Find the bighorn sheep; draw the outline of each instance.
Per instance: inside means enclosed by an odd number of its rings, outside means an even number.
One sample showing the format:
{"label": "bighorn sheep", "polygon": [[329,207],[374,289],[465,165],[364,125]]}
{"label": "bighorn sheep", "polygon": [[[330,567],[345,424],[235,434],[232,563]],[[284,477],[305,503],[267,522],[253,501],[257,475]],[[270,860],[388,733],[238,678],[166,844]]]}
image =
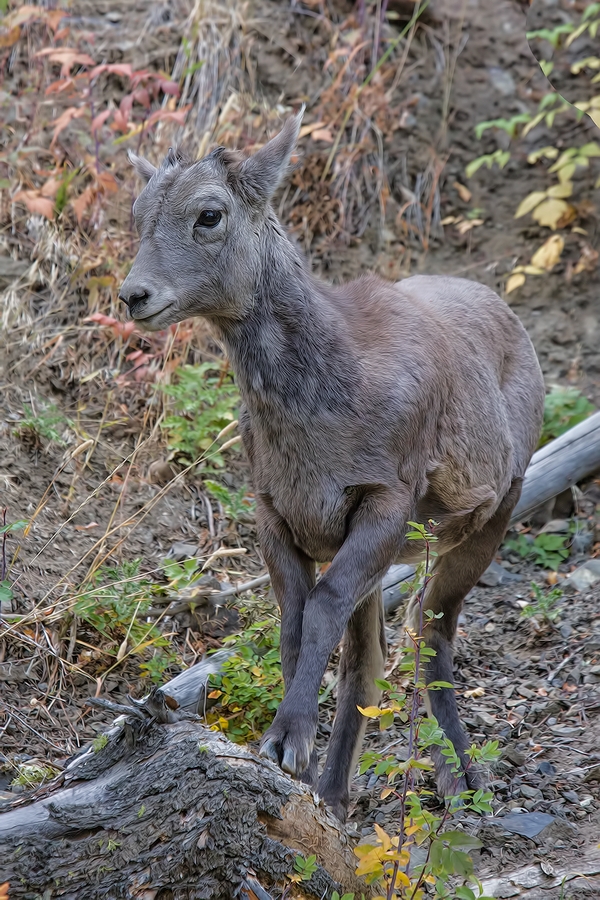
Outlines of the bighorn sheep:
{"label": "bighorn sheep", "polygon": [[[120,294],[134,320],[145,329],[158,330],[191,316],[203,316],[213,325],[229,356],[244,403],[239,422],[254,481],[259,539],[281,610],[281,655],[286,694],[261,744],[261,753],[313,786],[341,819],[345,818],[351,778],[360,752],[365,722],[357,707],[377,704],[386,651],[381,594],[381,578],[392,562],[413,561],[421,549],[405,539],[408,520],[437,520],[437,556],[424,607],[444,616],[427,622],[426,643],[437,652],[428,664],[427,680],[452,682],[452,642],[463,600],[496,553],[520,493],[523,476],[540,435],[545,387],[533,346],[517,317],[493,291],[475,282],[451,277],[414,276],[393,284],[371,274],[335,288],[315,277],[277,219],[270,203],[297,141],[301,115],[289,118],[280,133],[250,157],[220,147],[194,163],[170,151],[158,169],[132,154],[132,163],[147,184],[133,206],[141,246]],[[337,710],[324,771],[318,779],[315,739],[318,719],[318,692],[329,657],[343,638]],[[467,739],[459,720],[453,689],[429,691],[430,709],[466,765]],[[472,771],[455,776],[440,754],[435,761],[440,793],[454,793],[474,783]],[[314,564],[332,561],[317,583]]]}

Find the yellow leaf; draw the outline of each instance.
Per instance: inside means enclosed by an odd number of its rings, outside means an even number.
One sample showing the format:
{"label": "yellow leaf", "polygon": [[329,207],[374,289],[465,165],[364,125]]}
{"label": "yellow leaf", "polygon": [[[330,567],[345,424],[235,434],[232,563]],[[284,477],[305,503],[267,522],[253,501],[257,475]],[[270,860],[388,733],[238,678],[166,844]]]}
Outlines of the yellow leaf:
{"label": "yellow leaf", "polygon": [[392,841],[390,837],[381,826],[375,823],[374,828],[380,842],[384,851],[387,852],[392,846]]}
{"label": "yellow leaf", "polygon": [[[547,194],[548,197],[559,198],[566,198],[571,196],[573,191],[573,185],[571,181],[562,181],[558,184],[554,185],[548,189]],[[559,176],[560,178],[560,171]]]}
{"label": "yellow leaf", "polygon": [[536,266],[532,265],[527,265],[522,268],[523,273],[531,275],[543,275],[545,270]]}
{"label": "yellow leaf", "polygon": [[554,198],[548,198],[541,203],[535,210],[533,214],[534,219],[541,225],[555,230],[562,219],[567,219],[572,207],[563,200]]}
{"label": "yellow leaf", "polygon": [[577,167],[575,163],[568,163],[563,166],[557,169],[558,178],[561,183],[569,183]]}
{"label": "yellow leaf", "polygon": [[588,115],[592,120],[596,126],[600,128],[600,112],[597,110],[590,110],[589,112],[588,110]]}
{"label": "yellow leaf", "polygon": [[375,706],[371,706],[364,708],[357,706],[360,713],[364,716],[370,718],[379,718],[382,714],[384,711]]}
{"label": "yellow leaf", "polygon": [[368,861],[367,862],[367,857],[360,862],[355,871],[356,875],[360,876],[365,875],[379,874],[379,873],[383,874],[383,869],[381,864],[378,860]]}
{"label": "yellow leaf", "polygon": [[521,217],[532,211],[537,206],[546,198],[546,192],[536,191],[526,196],[519,206],[515,214],[515,218]]}
{"label": "yellow leaf", "polygon": [[391,787],[386,787],[381,791],[381,795],[380,796],[382,800],[387,798],[389,795],[395,793],[395,788]]}
{"label": "yellow leaf", "polygon": [[509,277],[506,284],[506,293],[509,294],[510,293],[524,284],[526,280],[525,275],[521,273],[517,273],[519,274],[514,274]]}
{"label": "yellow leaf", "polygon": [[485,695],[485,689],[481,687],[470,689],[464,692],[464,696],[469,699],[473,699],[481,697]]}
{"label": "yellow leaf", "polygon": [[531,262],[533,266],[549,271],[557,264],[564,248],[564,239],[559,235],[552,235],[546,241],[531,257]]}

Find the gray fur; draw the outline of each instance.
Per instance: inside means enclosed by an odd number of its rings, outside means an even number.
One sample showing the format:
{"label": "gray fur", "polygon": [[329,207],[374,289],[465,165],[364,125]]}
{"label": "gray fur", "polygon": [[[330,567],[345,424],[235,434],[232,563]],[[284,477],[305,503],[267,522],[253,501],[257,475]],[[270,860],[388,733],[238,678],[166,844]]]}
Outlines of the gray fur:
{"label": "gray fur", "polygon": [[[445,615],[427,626],[426,639],[437,651],[427,677],[452,680],[452,642],[462,601],[496,552],[520,492],[521,481],[540,435],[544,397],[543,379],[531,342],[516,316],[494,292],[480,284],[456,278],[415,276],[393,285],[371,274],[337,288],[317,280],[284,232],[269,201],[288,164],[300,127],[300,116],[288,119],[281,133],[250,158],[221,148],[193,164],[170,152],[157,171],[139,159],[133,163],[148,182],[133,208],[141,247],[120,293],[136,322],[152,331],[191,316],[205,316],[221,339],[234,368],[244,405],[239,424],[251,466],[257,502],[257,522],[262,549],[282,612],[281,654],[286,693],[260,751],[317,788],[315,746],[318,689],[330,655],[344,636],[339,704],[330,750],[318,790],[341,818],[346,812],[349,785],[364,730],[355,706],[378,701],[372,679],[381,673],[385,644],[381,614],[381,578],[391,563],[419,559],[423,548],[405,540],[407,520],[438,520],[436,577],[431,580],[425,603]],[[430,691],[431,708],[465,761],[467,740],[459,722],[453,690]],[[437,762],[438,784],[443,793],[476,782],[472,772],[455,779],[441,757]],[[222,218],[214,228],[193,225],[205,210],[218,210]],[[315,562],[333,562],[316,584]]]}

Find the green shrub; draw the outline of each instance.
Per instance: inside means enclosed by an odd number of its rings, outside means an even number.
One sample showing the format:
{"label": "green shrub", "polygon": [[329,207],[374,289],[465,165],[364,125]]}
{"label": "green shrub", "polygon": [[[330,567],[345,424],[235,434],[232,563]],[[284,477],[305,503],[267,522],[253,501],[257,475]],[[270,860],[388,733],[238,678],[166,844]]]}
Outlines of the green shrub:
{"label": "green shrub", "polygon": [[226,733],[233,742],[242,743],[258,739],[270,724],[277,709],[283,698],[284,688],[281,670],[279,646],[280,629],[275,618],[267,618],[250,625],[240,634],[226,640],[234,641],[236,645],[242,644],[224,664],[221,674],[210,676],[210,698],[218,700],[218,704],[209,711],[207,716],[208,722]]}
{"label": "green shrub", "polygon": [[208,469],[222,467],[224,463],[222,455],[213,444],[218,434],[235,419],[239,401],[239,395],[230,373],[223,374],[215,363],[209,362],[196,366],[187,365],[178,370],[176,383],[160,386],[170,401],[170,414],[165,417],[161,424],[173,457],[178,457],[187,464],[191,464],[209,450],[204,466]]}
{"label": "green shrub", "polygon": [[545,400],[543,425],[540,446],[544,445],[567,431],[587,418],[595,409],[592,403],[574,387],[568,387],[554,386],[546,396]]}

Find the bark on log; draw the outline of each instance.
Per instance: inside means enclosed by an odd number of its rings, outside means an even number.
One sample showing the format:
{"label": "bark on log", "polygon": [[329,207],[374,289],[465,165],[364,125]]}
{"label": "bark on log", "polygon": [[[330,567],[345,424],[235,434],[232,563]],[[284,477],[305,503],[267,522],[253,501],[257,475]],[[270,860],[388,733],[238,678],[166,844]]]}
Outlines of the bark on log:
{"label": "bark on log", "polygon": [[[525,476],[521,497],[511,519],[511,524],[515,524],[528,518],[544,503],[586,478],[600,471],[600,412],[598,412],[539,450],[534,454]],[[400,605],[407,593],[402,584],[414,575],[414,567],[406,565],[397,565],[390,567],[383,580],[384,607],[387,613],[391,613]]]}
{"label": "bark on log", "polygon": [[[219,666],[214,657],[190,669],[137,704],[107,732],[108,741],[101,750],[87,749],[72,761],[57,779],[0,815],[0,882],[9,881],[9,900],[120,900],[127,897],[142,900],[230,900],[270,900],[270,889],[288,884],[296,856],[316,854],[318,867],[311,880],[293,889],[294,898],[330,897],[333,889],[373,897],[372,890],[353,874],[357,863],[348,834],[304,786],[291,780],[274,765],[202,726],[194,712],[202,707],[207,673]],[[174,710],[176,695],[186,705]]]}

